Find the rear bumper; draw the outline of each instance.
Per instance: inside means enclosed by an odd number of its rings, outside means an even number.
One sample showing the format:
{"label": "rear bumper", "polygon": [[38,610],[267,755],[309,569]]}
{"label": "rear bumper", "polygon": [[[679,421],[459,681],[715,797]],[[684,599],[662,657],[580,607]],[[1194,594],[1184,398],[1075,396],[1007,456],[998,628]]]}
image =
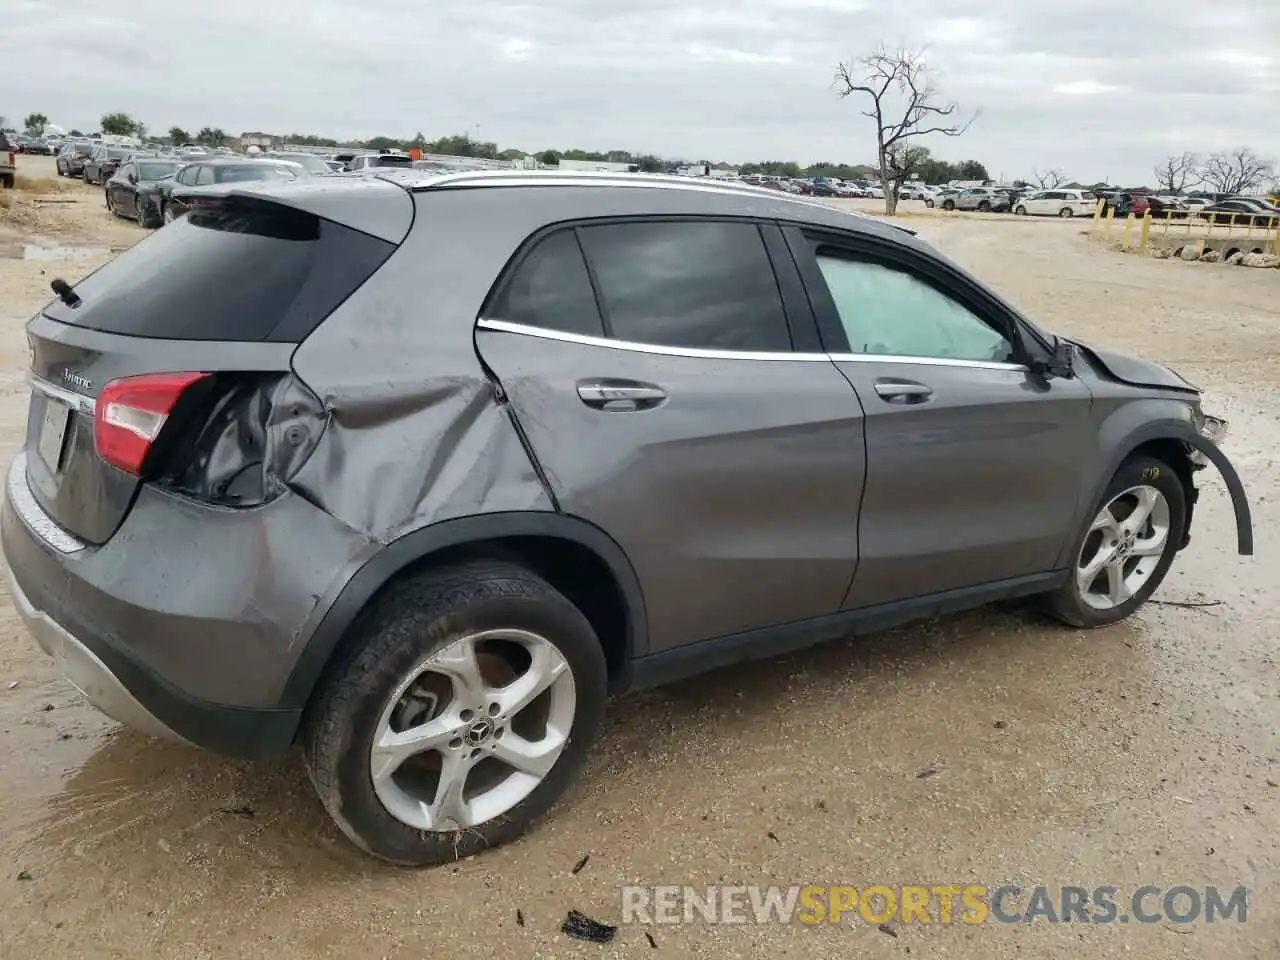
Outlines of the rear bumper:
{"label": "rear bumper", "polygon": [[55,523],[29,493],[25,455],[19,454],[11,469],[0,519],[0,539],[8,566],[13,603],[41,648],[55,658],[63,674],[105,713],[131,726],[233,756],[262,757],[286,753],[294,739],[306,701],[284,703],[284,687],[309,634],[309,621],[333,573],[347,564],[349,544],[338,524],[301,499],[286,495],[272,506],[254,511],[216,511],[211,517],[205,509],[144,486],[123,525],[106,545],[85,545]]}

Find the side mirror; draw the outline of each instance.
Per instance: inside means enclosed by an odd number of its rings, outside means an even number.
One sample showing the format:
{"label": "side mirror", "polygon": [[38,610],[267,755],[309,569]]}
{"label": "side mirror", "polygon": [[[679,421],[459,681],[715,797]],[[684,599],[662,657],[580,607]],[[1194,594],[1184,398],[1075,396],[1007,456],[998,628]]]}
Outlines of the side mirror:
{"label": "side mirror", "polygon": [[130,172],[127,176],[128,180],[130,184],[137,184],[138,180],[138,176],[135,172]]}
{"label": "side mirror", "polygon": [[1075,345],[1059,337],[1056,341],[1050,353],[1033,360],[1030,366],[1033,372],[1045,377],[1055,377],[1063,379],[1072,379],[1074,375],[1074,362],[1076,351]]}

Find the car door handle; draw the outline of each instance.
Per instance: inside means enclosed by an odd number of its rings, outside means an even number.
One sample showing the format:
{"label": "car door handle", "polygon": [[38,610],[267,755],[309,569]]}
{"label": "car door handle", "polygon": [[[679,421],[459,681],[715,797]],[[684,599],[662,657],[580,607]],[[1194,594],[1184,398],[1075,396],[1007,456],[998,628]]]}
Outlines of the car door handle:
{"label": "car door handle", "polygon": [[919,403],[927,401],[933,394],[932,388],[925,384],[913,381],[904,380],[880,379],[875,382],[874,388],[878,396],[889,402],[905,404],[910,403]]}
{"label": "car door handle", "polygon": [[656,385],[631,381],[600,380],[579,382],[577,386],[578,395],[585,404],[598,409],[621,412],[648,409],[660,405],[667,397],[666,391]]}

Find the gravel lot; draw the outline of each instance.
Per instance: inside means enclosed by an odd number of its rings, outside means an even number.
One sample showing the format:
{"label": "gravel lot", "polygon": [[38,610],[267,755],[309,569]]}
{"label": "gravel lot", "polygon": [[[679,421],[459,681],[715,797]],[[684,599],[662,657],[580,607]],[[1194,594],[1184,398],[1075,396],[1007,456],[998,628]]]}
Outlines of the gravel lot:
{"label": "gravel lot", "polygon": [[[1254,503],[1258,558],[1237,558],[1228,498],[1216,476],[1207,477],[1193,538],[1156,599],[1215,606],[1152,605],[1129,623],[1088,634],[1061,629],[1019,606],[976,612],[722,672],[616,703],[584,780],[534,833],[519,843],[435,872],[387,868],[356,853],[324,816],[296,762],[245,764],[150,740],[115,726],[81,702],[28,639],[6,599],[0,613],[0,957],[333,957],[868,957],[1251,958],[1280,957],[1280,629],[1280,579],[1265,566],[1277,547],[1280,417],[1280,272],[1122,256],[1085,240],[1082,222],[928,213],[912,202],[904,219],[1051,329],[1164,361],[1207,388],[1206,406],[1233,421],[1228,447]],[[898,926],[891,934],[861,920],[823,927],[687,925],[647,928],[624,926],[608,947],[568,941],[558,927],[571,907],[616,923],[621,883],[1022,884],[1249,886],[1250,912],[1246,924]],[[100,189],[53,181],[45,204],[18,190],[0,210],[0,463],[20,446],[26,413],[24,320],[46,300],[53,275],[75,279],[144,232],[105,213]],[[55,180],[48,158],[21,158],[23,174]]]}

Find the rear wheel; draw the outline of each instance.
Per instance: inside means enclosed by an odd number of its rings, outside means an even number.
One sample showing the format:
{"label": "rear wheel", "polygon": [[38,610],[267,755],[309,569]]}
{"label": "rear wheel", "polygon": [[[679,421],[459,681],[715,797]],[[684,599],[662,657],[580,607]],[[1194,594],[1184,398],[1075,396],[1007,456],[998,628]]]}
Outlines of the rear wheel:
{"label": "rear wheel", "polygon": [[1063,207],[1059,213],[1059,217],[1064,219],[1073,217],[1073,213],[1072,209],[1068,207]]}
{"label": "rear wheel", "polygon": [[943,209],[948,211],[952,211],[955,209],[955,205],[954,201],[950,200],[946,200],[943,204]]}
{"label": "rear wheel", "polygon": [[1152,595],[1167,574],[1183,536],[1186,520],[1186,499],[1181,480],[1167,463],[1147,457],[1136,457],[1126,462],[1108,485],[1090,523],[1077,542],[1070,581],[1044,599],[1050,613],[1067,624],[1078,627],[1095,627],[1114,623],[1131,615]]}
{"label": "rear wheel", "polygon": [[991,211],[991,205],[988,201],[984,200],[978,204],[978,208],[979,212],[988,213]]}
{"label": "rear wheel", "polygon": [[1014,211],[1016,215],[1023,216],[1027,215],[1027,211],[1025,205],[1019,205]]}
{"label": "rear wheel", "polygon": [[330,668],[308,711],[304,748],[306,768],[324,806],[349,838],[374,856],[402,865],[431,865],[456,860],[518,837],[557,800],[573,780],[600,726],[606,691],[606,669],[600,642],[582,613],[544,580],[512,563],[479,561],[423,574],[392,586],[365,611],[355,626],[348,653]]}

